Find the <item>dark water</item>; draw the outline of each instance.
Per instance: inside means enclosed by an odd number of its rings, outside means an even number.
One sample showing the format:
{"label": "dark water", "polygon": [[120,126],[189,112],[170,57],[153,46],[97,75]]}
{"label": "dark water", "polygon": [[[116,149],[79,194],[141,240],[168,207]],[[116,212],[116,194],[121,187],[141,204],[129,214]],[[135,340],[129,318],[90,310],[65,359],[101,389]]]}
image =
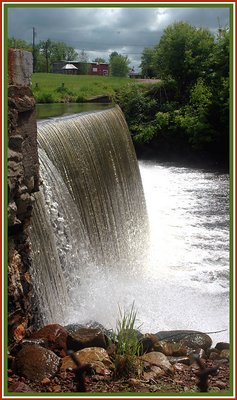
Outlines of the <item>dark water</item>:
{"label": "dark water", "polygon": [[97,110],[101,110],[112,107],[111,104],[85,103],[54,103],[50,104],[37,104],[36,107],[37,118],[38,120],[61,116],[71,115],[76,113],[85,112]]}

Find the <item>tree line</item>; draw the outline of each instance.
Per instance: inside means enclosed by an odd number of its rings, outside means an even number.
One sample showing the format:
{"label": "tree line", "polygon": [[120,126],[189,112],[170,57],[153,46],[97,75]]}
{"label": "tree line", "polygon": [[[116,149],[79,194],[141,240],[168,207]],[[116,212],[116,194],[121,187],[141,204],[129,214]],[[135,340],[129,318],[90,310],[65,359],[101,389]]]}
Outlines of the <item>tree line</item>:
{"label": "tree line", "polygon": [[219,28],[217,33],[213,34],[207,29],[194,27],[185,22],[177,22],[167,27],[164,31],[158,44],[152,48],[144,48],[141,59],[141,67],[143,75],[147,77],[159,77],[161,82],[149,88],[140,87],[135,84],[117,92],[116,100],[120,105],[124,113],[138,151],[144,152],[146,150],[161,154],[185,155],[191,158],[196,156],[228,162],[229,146],[229,115],[230,97],[229,72],[230,66],[229,59],[230,35],[229,28]]}
{"label": "tree line", "polygon": [[[40,41],[37,45],[33,45],[23,40],[12,37],[8,39],[8,47],[20,49],[32,52],[33,53],[34,67],[34,72],[44,72],[48,73],[51,72],[52,64],[61,60],[68,61],[77,61],[81,63],[80,74],[88,74],[88,67],[89,57],[85,50],[81,50],[79,53],[72,47],[67,45],[63,42],[48,39],[45,41]],[[111,76],[123,77],[128,76],[130,62],[127,56],[125,56],[115,51],[110,54],[109,58],[110,72]],[[106,62],[104,58],[98,57],[93,60],[93,62],[104,63]]]}

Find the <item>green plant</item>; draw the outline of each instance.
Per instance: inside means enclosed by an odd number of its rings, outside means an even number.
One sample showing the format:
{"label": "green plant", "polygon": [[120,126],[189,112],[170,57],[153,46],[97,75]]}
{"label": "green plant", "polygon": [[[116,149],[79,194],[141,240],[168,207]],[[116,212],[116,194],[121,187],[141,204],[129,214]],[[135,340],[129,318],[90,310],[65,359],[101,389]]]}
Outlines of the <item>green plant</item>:
{"label": "green plant", "polygon": [[138,357],[142,352],[142,345],[139,339],[139,331],[135,327],[137,313],[134,308],[134,301],[129,311],[122,311],[119,306],[119,318],[116,323],[116,330],[112,334],[111,338],[114,343],[116,343],[116,349],[113,358],[114,363],[115,367],[115,376],[119,377],[123,376],[127,377],[140,375],[141,371],[141,364]]}
{"label": "green plant", "polygon": [[41,92],[39,94],[35,95],[37,103],[53,103],[55,101],[53,95],[51,93]]}

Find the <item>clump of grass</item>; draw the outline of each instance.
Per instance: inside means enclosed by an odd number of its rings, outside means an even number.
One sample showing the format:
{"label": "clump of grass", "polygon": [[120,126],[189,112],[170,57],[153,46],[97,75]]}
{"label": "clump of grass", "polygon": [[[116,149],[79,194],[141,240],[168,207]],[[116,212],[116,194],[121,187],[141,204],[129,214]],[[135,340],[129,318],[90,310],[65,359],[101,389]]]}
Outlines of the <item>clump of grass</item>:
{"label": "clump of grass", "polygon": [[116,349],[113,358],[114,363],[115,367],[115,377],[127,377],[136,376],[140,375],[141,371],[141,366],[138,357],[142,352],[142,345],[139,339],[138,330],[137,332],[136,325],[137,313],[134,308],[134,301],[129,311],[122,311],[119,306],[119,318],[116,324],[116,330],[112,334],[112,340],[116,345]]}
{"label": "clump of grass", "polygon": [[37,103],[54,103],[55,101],[55,100],[52,94],[47,92],[40,92],[40,93],[35,95],[35,96]]}

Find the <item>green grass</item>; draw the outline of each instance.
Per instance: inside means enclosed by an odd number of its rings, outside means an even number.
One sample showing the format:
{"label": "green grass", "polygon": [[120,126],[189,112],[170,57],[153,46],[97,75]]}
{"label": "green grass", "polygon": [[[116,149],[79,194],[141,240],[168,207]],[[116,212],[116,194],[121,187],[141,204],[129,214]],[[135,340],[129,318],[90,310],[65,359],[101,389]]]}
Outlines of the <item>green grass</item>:
{"label": "green grass", "polygon": [[95,96],[104,95],[113,96],[116,90],[129,84],[134,84],[134,79],[132,82],[130,78],[109,77],[101,76],[77,75],[70,75],[47,73],[35,73],[32,77],[32,87],[33,93],[38,103],[67,102],[81,102],[89,99]]}
{"label": "green grass", "polygon": [[140,375],[142,368],[141,364],[137,357],[141,354],[142,350],[142,345],[139,340],[136,328],[136,324],[137,314],[134,308],[134,301],[130,310],[126,311],[125,309],[123,312],[119,306],[119,318],[116,323],[116,329],[112,335],[112,340],[116,345],[116,349],[115,353],[112,357],[115,367],[115,377],[123,377],[136,376]]}

